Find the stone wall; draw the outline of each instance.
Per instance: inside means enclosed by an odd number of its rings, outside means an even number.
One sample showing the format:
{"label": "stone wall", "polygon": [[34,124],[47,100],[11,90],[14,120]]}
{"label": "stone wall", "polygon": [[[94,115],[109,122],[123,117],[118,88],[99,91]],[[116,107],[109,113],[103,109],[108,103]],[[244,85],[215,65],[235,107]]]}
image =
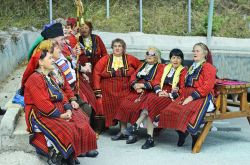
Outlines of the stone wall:
{"label": "stone wall", "polygon": [[13,29],[15,30],[11,30],[8,32],[4,32],[0,31],[0,77],[0,81],[4,80],[11,72],[13,72],[16,67],[27,57],[27,53],[29,49],[39,34],[38,32],[22,31],[17,30]]}
{"label": "stone wall", "polygon": [[[127,44],[127,52],[134,55],[139,58],[143,60],[146,49],[150,46],[154,46],[158,48],[162,51],[162,58],[167,60],[169,55],[170,50],[174,48],[179,48],[183,51],[185,55],[185,59],[192,60],[192,48],[195,43],[200,42],[206,43],[206,37],[172,36],[160,35],[148,34],[144,34],[139,32],[127,33],[114,33],[94,31],[94,33],[100,35],[104,42],[109,52],[112,52],[111,47],[111,41],[116,38],[120,38],[124,39]],[[218,68],[218,76],[222,78],[229,78],[247,81],[250,81],[250,65],[248,65],[250,62],[250,39],[222,38],[224,37],[212,37],[211,43],[210,47],[212,51],[214,61],[214,65]],[[13,30],[9,32],[0,32],[0,81],[4,79],[7,75],[13,71],[18,64],[27,57],[28,50],[34,41],[39,35],[39,32],[21,31]]]}

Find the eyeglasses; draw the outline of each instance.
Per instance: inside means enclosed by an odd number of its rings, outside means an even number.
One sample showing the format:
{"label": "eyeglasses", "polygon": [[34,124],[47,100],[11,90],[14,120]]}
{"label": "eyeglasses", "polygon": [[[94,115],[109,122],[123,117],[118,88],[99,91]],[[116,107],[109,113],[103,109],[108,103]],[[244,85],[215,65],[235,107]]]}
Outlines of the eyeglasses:
{"label": "eyeglasses", "polygon": [[154,56],[157,55],[153,52],[148,52],[147,50],[146,55],[149,56]]}

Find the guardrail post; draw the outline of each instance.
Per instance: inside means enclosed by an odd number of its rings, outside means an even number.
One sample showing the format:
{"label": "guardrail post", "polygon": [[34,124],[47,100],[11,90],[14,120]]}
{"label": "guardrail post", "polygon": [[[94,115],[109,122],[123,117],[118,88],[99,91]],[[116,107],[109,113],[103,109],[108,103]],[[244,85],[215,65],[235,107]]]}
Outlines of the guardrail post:
{"label": "guardrail post", "polygon": [[207,35],[207,45],[210,49],[211,42],[212,30],[213,16],[214,2],[214,0],[210,0],[209,8],[208,19]]}
{"label": "guardrail post", "polygon": [[140,0],[140,32],[143,32],[143,21],[142,18],[143,20],[142,11],[142,0]]}
{"label": "guardrail post", "polygon": [[109,0],[106,0],[106,18],[109,19],[110,15],[109,7],[110,8]]}
{"label": "guardrail post", "polygon": [[51,24],[53,20],[52,19],[52,0],[49,0],[49,18]]}

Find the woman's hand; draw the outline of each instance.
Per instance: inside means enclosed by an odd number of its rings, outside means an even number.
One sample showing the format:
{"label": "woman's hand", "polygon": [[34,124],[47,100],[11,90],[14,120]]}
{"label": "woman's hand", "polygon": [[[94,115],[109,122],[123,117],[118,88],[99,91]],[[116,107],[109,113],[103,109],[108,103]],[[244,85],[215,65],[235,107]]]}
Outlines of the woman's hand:
{"label": "woman's hand", "polygon": [[79,67],[81,68],[80,72],[87,73],[91,73],[91,67],[88,65],[83,66]]}
{"label": "woman's hand", "polygon": [[90,81],[89,77],[85,74],[83,73],[82,75],[87,82],[91,82]]}
{"label": "woman's hand", "polygon": [[96,94],[96,98],[102,98],[102,94]]}
{"label": "woman's hand", "polygon": [[165,91],[161,91],[158,93],[159,97],[169,97],[169,94]]}
{"label": "woman's hand", "polygon": [[193,101],[193,100],[192,96],[187,97],[183,102],[182,105],[185,105],[192,101]]}
{"label": "woman's hand", "polygon": [[143,93],[145,91],[143,89],[139,88],[137,89],[135,89],[137,93]]}
{"label": "woman's hand", "polygon": [[179,90],[179,89],[180,88],[176,87],[172,89],[171,93],[176,92],[180,91]]}
{"label": "woman's hand", "polygon": [[67,121],[69,121],[72,117],[72,111],[71,110],[67,110],[66,112],[60,115],[60,118],[65,119]]}
{"label": "woman's hand", "polygon": [[135,90],[144,88],[145,87],[143,83],[135,83],[133,87]]}
{"label": "woman's hand", "polygon": [[73,101],[72,100],[71,105],[74,109],[78,109],[79,108],[79,104],[75,101]]}

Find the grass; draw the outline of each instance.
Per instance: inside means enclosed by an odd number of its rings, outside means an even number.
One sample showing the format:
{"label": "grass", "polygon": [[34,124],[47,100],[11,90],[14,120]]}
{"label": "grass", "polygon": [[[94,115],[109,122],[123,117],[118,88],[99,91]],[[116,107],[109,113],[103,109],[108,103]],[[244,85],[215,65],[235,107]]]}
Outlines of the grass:
{"label": "grass", "polygon": [[[182,35],[205,36],[207,28],[207,17],[209,4],[209,0],[192,0],[192,31],[190,35],[187,31],[188,27],[187,22],[188,4],[188,0],[143,0],[143,32],[148,33],[172,35]],[[110,19],[106,18],[106,0],[82,0],[85,8],[84,18],[92,21],[95,29],[103,31],[118,32],[128,32],[139,31],[139,0],[110,0]],[[250,0],[215,0],[213,23],[213,36],[246,38],[250,37]],[[44,24],[48,23],[48,10],[49,12],[48,0],[7,0],[0,3],[0,29],[5,30],[11,27],[19,27],[25,29],[33,26],[37,28],[42,28]],[[74,0],[53,0],[53,18],[58,18],[75,17],[76,8],[74,4]]]}

